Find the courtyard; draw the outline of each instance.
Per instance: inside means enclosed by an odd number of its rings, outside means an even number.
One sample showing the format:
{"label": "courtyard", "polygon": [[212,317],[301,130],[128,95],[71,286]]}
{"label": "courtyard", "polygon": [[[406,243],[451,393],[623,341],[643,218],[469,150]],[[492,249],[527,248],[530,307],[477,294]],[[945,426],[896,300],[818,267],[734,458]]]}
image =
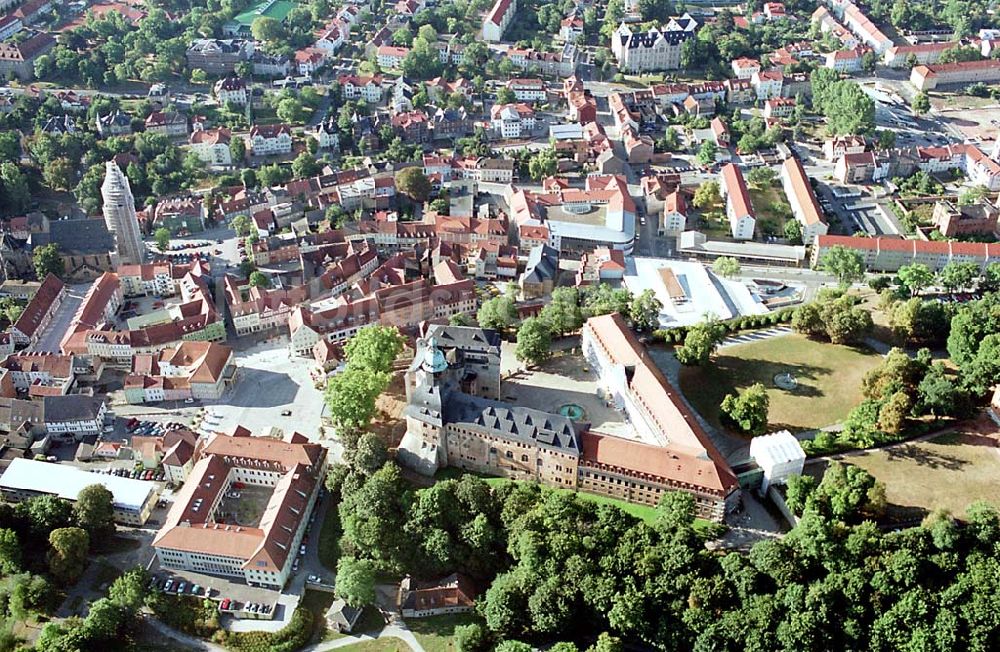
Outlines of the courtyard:
{"label": "courtyard", "polygon": [[721,429],[719,406],[727,394],[740,392],[758,381],[766,387],[770,401],[769,430],[789,429],[794,432],[824,427],[841,422],[851,409],[861,401],[861,380],[865,374],[879,363],[881,357],[872,350],[813,341],[801,335],[790,334],[722,348],[709,364],[699,367],[682,367],[680,371],[680,388],[691,405],[712,425]]}
{"label": "courtyard", "polygon": [[230,523],[245,527],[258,527],[274,489],[268,487],[247,485],[245,486],[232,486],[226,493],[216,509],[214,516],[215,521],[221,524]]}
{"label": "courtyard", "polygon": [[[946,509],[956,516],[962,516],[969,504],[984,499],[1000,509],[1000,434],[995,423],[983,416],[979,421],[964,428],[923,441],[908,442],[880,450],[867,451],[842,457],[842,462],[863,468],[885,484],[889,519],[906,523],[917,521],[936,509]],[[806,466],[806,473],[820,479],[827,465],[823,461]]]}
{"label": "courtyard", "polygon": [[[517,370],[505,372],[501,388],[501,400],[516,405],[554,413],[559,413],[589,424],[593,430],[629,439],[639,439],[640,435],[627,421],[623,413],[608,405],[604,399],[595,375],[582,355],[575,349],[559,351],[548,362],[529,370]],[[504,346],[504,356],[514,357],[512,347]],[[505,369],[511,369],[505,364]]]}

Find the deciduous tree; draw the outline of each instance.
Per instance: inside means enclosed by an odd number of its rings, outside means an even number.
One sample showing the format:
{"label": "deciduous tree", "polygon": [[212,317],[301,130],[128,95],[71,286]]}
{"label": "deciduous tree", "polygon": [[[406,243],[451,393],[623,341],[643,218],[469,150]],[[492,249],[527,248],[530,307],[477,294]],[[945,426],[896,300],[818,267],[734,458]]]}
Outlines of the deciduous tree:
{"label": "deciduous tree", "polygon": [[39,280],[43,280],[50,273],[56,276],[61,276],[64,271],[64,265],[59,250],[58,245],[53,243],[36,248],[33,253],[33,262],[36,275]]}
{"label": "deciduous tree", "polygon": [[168,249],[171,238],[171,234],[170,230],[164,227],[159,227],[154,233],[154,240],[158,249],[162,252]]}
{"label": "deciduous tree", "polygon": [[721,405],[721,411],[725,419],[732,424],[743,433],[754,435],[762,434],[766,431],[768,422],[769,399],[765,386],[760,383],[755,383],[737,395],[729,394],[725,397]]}
{"label": "deciduous tree", "polygon": [[551,355],[551,332],[546,322],[539,318],[532,317],[524,320],[518,330],[515,354],[518,360],[529,365],[537,365],[548,359]]}
{"label": "deciduous tree", "polygon": [[87,532],[90,542],[96,545],[106,543],[115,532],[114,513],[114,498],[112,493],[101,484],[93,484],[85,487],[79,492],[77,499],[73,504],[73,516],[77,526],[83,529]]}
{"label": "deciduous tree", "polygon": [[430,194],[431,186],[429,181],[421,168],[417,166],[403,168],[396,176],[396,186],[398,190],[416,202],[422,202],[426,201]]}
{"label": "deciduous tree", "polygon": [[734,277],[740,274],[741,268],[739,261],[736,258],[723,256],[715,259],[712,266],[713,271],[719,275],[728,278]]}
{"label": "deciduous tree", "polygon": [[336,588],[337,595],[353,607],[359,608],[371,605],[375,602],[375,583],[376,579],[374,570],[369,562],[351,557],[341,557],[337,565]]}
{"label": "deciduous tree", "polygon": [[49,536],[50,549],[48,553],[49,570],[56,579],[65,584],[69,584],[75,581],[82,573],[86,565],[90,542],[89,536],[85,530],[77,527],[54,529]]}
{"label": "deciduous tree", "polygon": [[396,327],[373,324],[360,329],[345,345],[344,350],[346,359],[349,367],[368,370],[378,373],[386,373],[391,371],[394,362],[401,352],[403,347],[403,338]]}
{"label": "deciduous tree", "polygon": [[694,366],[706,363],[724,338],[726,331],[724,326],[715,319],[710,319],[706,321],[691,327],[686,334],[683,345],[675,350],[676,357],[681,364]]}
{"label": "deciduous tree", "polygon": [[517,311],[514,302],[506,296],[498,296],[487,300],[482,303],[477,313],[477,322],[483,328],[495,330],[503,330],[513,325],[517,318]]}
{"label": "deciduous tree", "polygon": [[865,267],[864,258],[860,252],[839,245],[835,245],[826,250],[820,258],[819,267],[836,277],[843,287],[864,279]]}

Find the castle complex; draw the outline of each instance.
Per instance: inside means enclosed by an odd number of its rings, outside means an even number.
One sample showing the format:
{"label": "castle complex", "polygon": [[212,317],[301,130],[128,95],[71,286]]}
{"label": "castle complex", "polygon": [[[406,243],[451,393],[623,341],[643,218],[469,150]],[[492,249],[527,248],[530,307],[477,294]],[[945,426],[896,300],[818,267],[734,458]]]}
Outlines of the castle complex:
{"label": "castle complex", "polygon": [[597,432],[588,425],[560,415],[500,402],[500,340],[494,332],[472,327],[432,326],[418,343],[416,355],[406,375],[407,431],[399,447],[398,458],[404,464],[428,476],[447,466],[515,479],[535,480],[557,488],[573,489],[647,505],[656,505],[664,491],[681,490],[695,495],[698,516],[720,522],[738,497],[738,484],[733,471],[618,314],[589,318],[583,329],[583,352],[595,372],[607,400],[621,411],[632,426],[654,445]]}

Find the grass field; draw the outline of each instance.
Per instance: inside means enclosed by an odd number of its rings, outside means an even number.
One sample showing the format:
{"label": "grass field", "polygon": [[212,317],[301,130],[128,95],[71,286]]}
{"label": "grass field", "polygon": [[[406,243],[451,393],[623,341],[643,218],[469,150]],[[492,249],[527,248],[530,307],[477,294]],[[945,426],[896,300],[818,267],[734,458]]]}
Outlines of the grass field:
{"label": "grass field", "polygon": [[456,648],[453,641],[454,630],[458,626],[476,622],[480,620],[475,614],[467,613],[465,614],[450,614],[426,618],[412,619],[407,620],[407,625],[426,652],[455,652]]}
{"label": "grass field", "polygon": [[[796,334],[723,348],[710,364],[700,367],[683,367],[680,376],[681,390],[703,417],[716,426],[721,427],[719,406],[726,395],[745,389],[755,382],[765,384],[770,400],[769,426],[771,430],[786,428],[794,431],[818,428],[840,422],[861,399],[861,379],[882,358],[873,351],[813,341]],[[794,376],[799,386],[790,391],[779,389],[774,382],[775,375],[787,372]]]}
{"label": "grass field", "polygon": [[[906,444],[895,448],[846,457],[844,462],[863,468],[885,484],[890,518],[902,521],[919,518],[938,508],[945,508],[960,517],[969,504],[980,499],[988,500],[1000,508],[1000,448],[992,447],[995,442],[973,432],[946,434],[931,440]],[[809,474],[822,477],[821,465],[810,465]]]}
{"label": "grass field", "polygon": [[792,215],[790,206],[780,187],[771,186],[763,188],[750,185],[749,190],[752,204],[757,214],[759,222],[769,220],[775,222],[776,234],[780,236],[783,232],[784,225],[787,219]]}

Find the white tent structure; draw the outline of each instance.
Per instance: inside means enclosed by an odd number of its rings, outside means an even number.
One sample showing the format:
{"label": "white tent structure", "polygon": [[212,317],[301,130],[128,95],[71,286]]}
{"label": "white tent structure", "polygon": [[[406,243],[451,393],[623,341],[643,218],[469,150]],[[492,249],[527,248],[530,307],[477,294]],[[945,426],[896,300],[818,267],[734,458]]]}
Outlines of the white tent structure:
{"label": "white tent structure", "polygon": [[772,484],[784,484],[789,476],[802,473],[806,456],[798,440],[787,430],[783,430],[773,433],[753,438],[750,444],[750,455],[763,471],[763,477],[761,489],[765,493]]}

